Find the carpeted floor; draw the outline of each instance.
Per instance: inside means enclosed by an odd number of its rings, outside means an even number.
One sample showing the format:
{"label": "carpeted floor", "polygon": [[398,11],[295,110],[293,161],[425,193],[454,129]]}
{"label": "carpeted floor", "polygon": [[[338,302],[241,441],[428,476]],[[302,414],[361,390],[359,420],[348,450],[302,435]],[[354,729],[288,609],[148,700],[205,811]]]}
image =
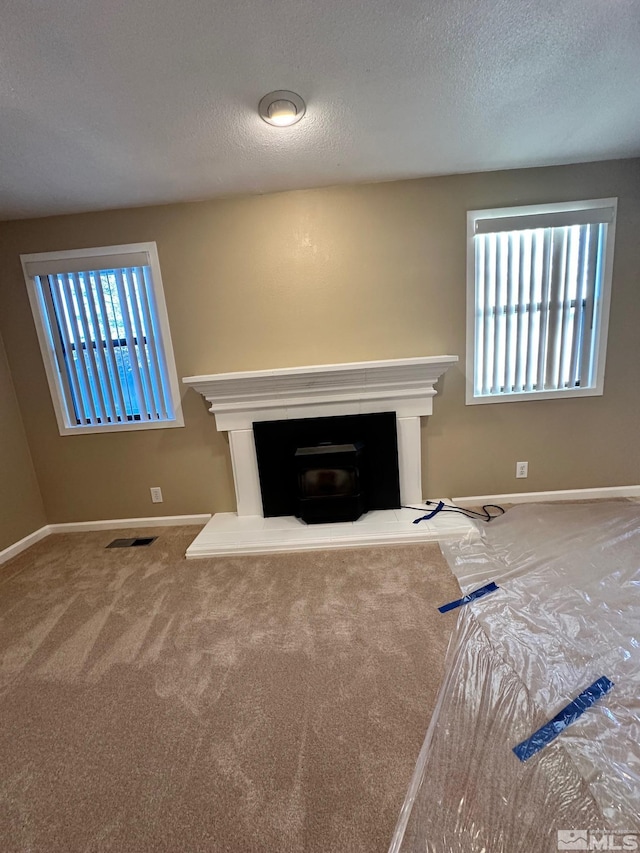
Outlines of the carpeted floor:
{"label": "carpeted floor", "polygon": [[[187,562],[182,557],[197,528],[54,535],[0,568],[0,847],[4,853],[213,851],[383,853],[387,850],[434,704],[443,673],[445,650],[458,613],[439,615],[437,605],[459,596],[459,589],[436,544]],[[149,548],[104,550],[112,537],[157,534],[160,538]]]}

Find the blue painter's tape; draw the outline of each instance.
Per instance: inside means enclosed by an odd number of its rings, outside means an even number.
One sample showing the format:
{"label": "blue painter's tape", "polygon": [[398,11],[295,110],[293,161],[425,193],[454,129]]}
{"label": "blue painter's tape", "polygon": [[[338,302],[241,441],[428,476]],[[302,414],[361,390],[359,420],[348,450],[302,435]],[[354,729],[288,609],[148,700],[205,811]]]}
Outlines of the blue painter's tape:
{"label": "blue painter's tape", "polygon": [[413,520],[413,524],[417,524],[422,521],[429,520],[444,509],[444,501],[439,501],[435,508],[423,516]]}
{"label": "blue painter's tape", "polygon": [[514,747],[513,751],[522,762],[527,760],[540,750],[551,742],[567,727],[573,723],[589,708],[603,696],[611,690],[614,685],[606,676],[602,676],[586,689],[574,700],[564,708],[553,718],[527,739]]}
{"label": "blue painter's tape", "polygon": [[440,613],[445,613],[451,610],[459,607],[499,589],[499,588],[495,582],[492,582],[472,592],[460,599],[441,606],[438,608]]}

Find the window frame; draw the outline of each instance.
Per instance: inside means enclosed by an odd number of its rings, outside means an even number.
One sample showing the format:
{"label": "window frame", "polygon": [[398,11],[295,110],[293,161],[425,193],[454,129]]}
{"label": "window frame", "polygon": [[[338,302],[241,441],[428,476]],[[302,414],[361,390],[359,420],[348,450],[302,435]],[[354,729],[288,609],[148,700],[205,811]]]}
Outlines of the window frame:
{"label": "window frame", "polygon": [[[41,353],[60,435],[72,435],[183,427],[184,420],[178,379],[156,243],[144,242],[62,251],[26,254],[20,255],[22,268]],[[150,269],[162,350],[166,366],[169,393],[174,413],[174,419],[151,421],[127,421],[98,424],[70,424],[67,415],[67,405],[65,401],[55,349],[51,338],[35,279],[27,270],[28,263],[67,261],[102,256],[121,255],[131,253],[146,253]]]}
{"label": "window frame", "polygon": [[[467,261],[466,328],[466,405],[480,405],[578,397],[603,396],[612,284],[618,198],[612,197],[586,200],[472,210],[467,212]],[[598,326],[594,333],[597,343],[595,349],[594,368],[595,384],[587,387],[550,389],[538,391],[515,392],[501,394],[475,395],[476,317],[476,266],[475,251],[476,221],[484,219],[495,219],[587,211],[602,208],[613,208],[613,219],[608,224],[601,283],[602,287]]]}

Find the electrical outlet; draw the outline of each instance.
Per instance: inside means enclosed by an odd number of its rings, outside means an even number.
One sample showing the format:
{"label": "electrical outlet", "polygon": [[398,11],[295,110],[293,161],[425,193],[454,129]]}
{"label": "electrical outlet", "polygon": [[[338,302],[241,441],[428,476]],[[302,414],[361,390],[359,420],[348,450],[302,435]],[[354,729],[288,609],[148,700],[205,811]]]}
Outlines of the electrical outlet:
{"label": "electrical outlet", "polygon": [[162,492],[160,487],[151,487],[150,490],[151,495],[151,499],[153,503],[159,503],[163,502]]}
{"label": "electrical outlet", "polygon": [[528,462],[526,461],[516,462],[516,478],[528,478]]}

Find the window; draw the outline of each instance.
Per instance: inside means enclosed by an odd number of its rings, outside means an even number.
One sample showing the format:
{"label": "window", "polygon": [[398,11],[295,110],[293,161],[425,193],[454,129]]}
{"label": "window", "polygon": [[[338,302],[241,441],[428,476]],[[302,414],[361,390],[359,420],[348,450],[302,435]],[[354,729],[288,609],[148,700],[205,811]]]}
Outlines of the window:
{"label": "window", "polygon": [[473,211],[468,216],[467,370],[467,404],[577,396],[602,395],[603,389],[617,200],[612,198],[571,203]]}
{"label": "window", "polygon": [[177,379],[155,242],[66,252],[23,255],[21,260],[60,433],[67,434],[183,426]]}

